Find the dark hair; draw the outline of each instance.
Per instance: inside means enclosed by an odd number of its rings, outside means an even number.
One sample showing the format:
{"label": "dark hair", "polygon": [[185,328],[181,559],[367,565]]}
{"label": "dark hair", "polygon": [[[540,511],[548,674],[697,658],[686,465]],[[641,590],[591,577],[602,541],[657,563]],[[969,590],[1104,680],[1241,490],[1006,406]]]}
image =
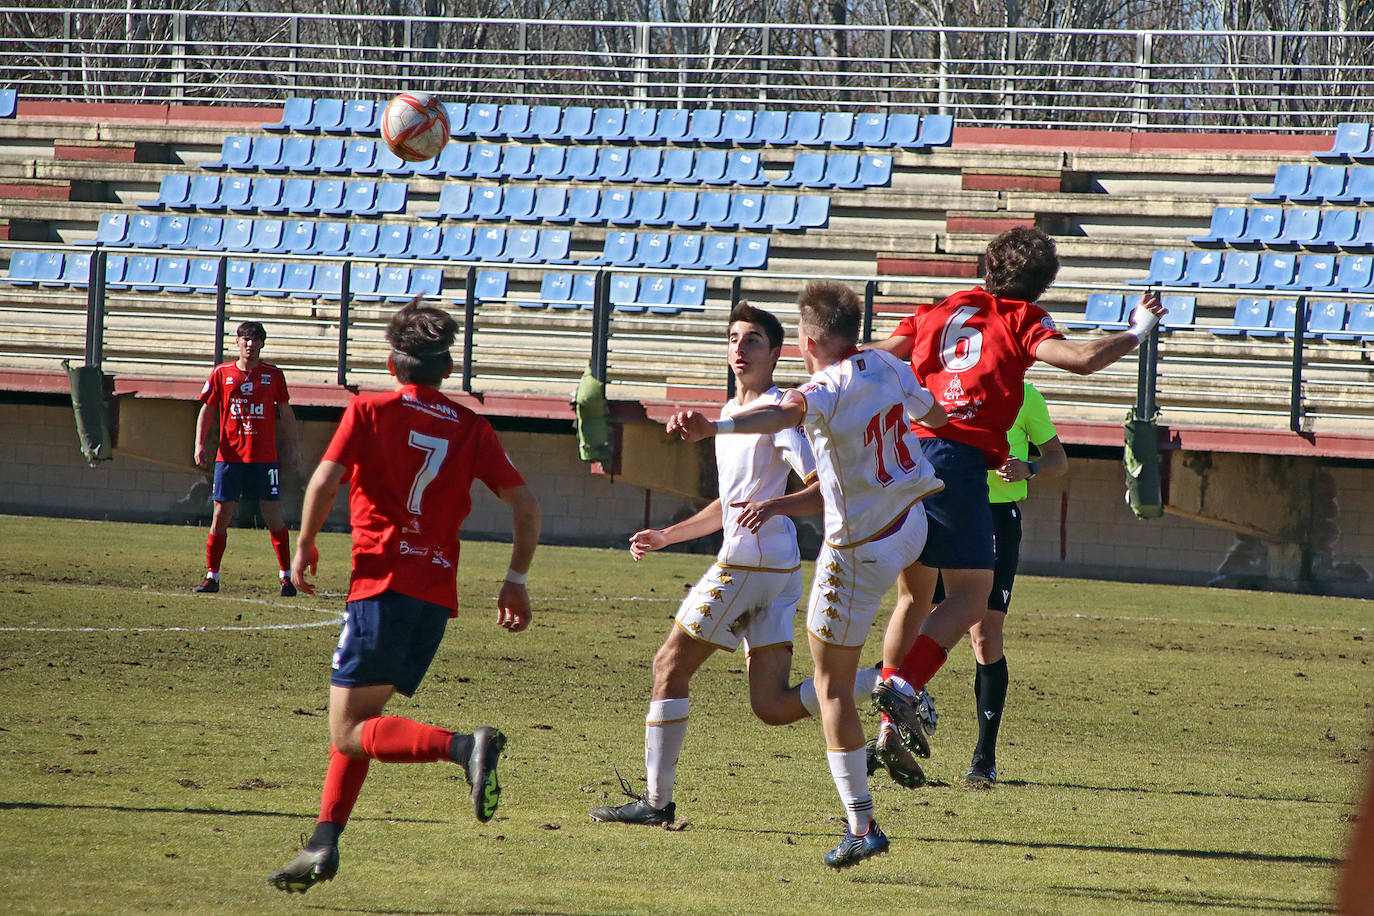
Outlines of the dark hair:
{"label": "dark hair", "polygon": [[437,307],[423,304],[418,296],[395,313],[387,327],[386,338],[393,349],[391,363],[397,379],[404,384],[412,383],[436,387],[451,372],[453,363],[449,350],[453,345],[459,325],[446,311]]}
{"label": "dark hair", "polygon": [[1017,227],[1005,231],[989,242],[986,251],[986,266],[985,289],[997,297],[1035,302],[1053,282],[1060,267],[1055,244],[1048,235],[1035,227]]}
{"label": "dark hair", "polygon": [[245,321],[238,326],[236,332],[236,338],[246,338],[252,340],[266,341],[266,334],[264,326],[259,321]]}
{"label": "dark hair", "polygon": [[843,343],[853,344],[857,342],[863,310],[862,301],[852,289],[838,282],[823,280],[810,282],[803,291],[798,301],[802,322]]}
{"label": "dark hair", "polygon": [[779,348],[783,345],[784,333],[782,325],[778,318],[770,312],[752,306],[746,302],[742,301],[731,311],[728,324],[732,325],[737,322],[746,322],[759,326],[763,331],[769,342],[770,348]]}

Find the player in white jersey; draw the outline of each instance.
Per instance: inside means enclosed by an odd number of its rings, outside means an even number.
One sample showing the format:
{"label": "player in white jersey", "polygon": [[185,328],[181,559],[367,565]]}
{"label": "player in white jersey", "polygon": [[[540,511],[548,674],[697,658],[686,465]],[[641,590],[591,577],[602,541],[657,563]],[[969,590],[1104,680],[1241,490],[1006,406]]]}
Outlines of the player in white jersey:
{"label": "player in white jersey", "polygon": [[848,816],[845,834],[839,845],[824,856],[825,864],[841,869],[888,850],[888,841],[873,819],[873,802],[868,786],[863,730],[852,689],[861,650],[881,600],[902,570],[919,556],[926,538],[926,517],[920,500],[943,487],[910,434],[909,420],[940,427],[947,420],[943,410],[900,361],[882,352],[856,350],[862,303],[853,291],[838,283],[819,281],[808,284],[800,299],[799,347],[812,379],[800,388],[786,392],[779,403],[751,408],[713,423],[697,411],[679,411],[670,418],[667,429],[691,441],[722,433],[765,433],[801,425],[812,443],[824,505],[825,543],[818,558],[806,620],[830,768]]}
{"label": "player in white jersey", "polygon": [[[810,514],[822,509],[811,445],[800,429],[792,427],[764,434],[723,437],[715,442],[720,496],[689,519],[663,529],[647,529],[634,533],[629,546],[636,561],[649,552],[723,529],[724,538],[716,560],[682,602],[672,630],[654,658],[652,695],[646,720],[645,757],[648,789],[642,798],[624,788],[634,800],[624,805],[595,807],[590,815],[598,821],[666,825],[675,821],[673,794],[678,757],[687,731],[690,678],[717,649],[733,651],[743,642],[746,647],[751,706],[761,721],[773,725],[787,724],[820,712],[813,681],[789,687],[793,636],[793,618],[802,598],[803,579],[794,523],[783,513]],[[737,395],[722,408],[723,418],[755,405],[780,403],[784,394],[772,382],[783,341],[782,324],[769,312],[741,303],[730,314],[727,357],[737,384]],[[855,698],[866,697],[877,683],[877,669],[868,669],[852,678]],[[809,485],[794,495],[785,494],[790,471]]]}

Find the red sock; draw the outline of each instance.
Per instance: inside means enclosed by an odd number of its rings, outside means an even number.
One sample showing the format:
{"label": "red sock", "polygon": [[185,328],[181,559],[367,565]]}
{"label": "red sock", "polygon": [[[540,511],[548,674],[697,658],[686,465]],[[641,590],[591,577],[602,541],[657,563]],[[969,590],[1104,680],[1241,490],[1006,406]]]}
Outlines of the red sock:
{"label": "red sock", "polygon": [[212,533],[207,536],[206,551],[207,569],[217,574],[219,570],[221,562],[227,543],[227,534],[217,535]]}
{"label": "red sock", "polygon": [[899,670],[900,675],[917,690],[922,690],[944,664],[947,658],[947,651],[929,636],[921,634],[903,660]]}
{"label": "red sock", "polygon": [[284,525],[280,529],[269,531],[270,538],[279,563],[280,571],[287,572],[291,567],[291,559],[289,545],[289,528]]}
{"label": "red sock", "polygon": [[347,757],[331,745],[329,763],[322,790],[319,822],[332,822],[342,826],[347,823],[369,769],[370,760]]}
{"label": "red sock", "polygon": [[363,726],[361,734],[361,745],[369,757],[385,762],[430,762],[448,759],[450,744],[455,732],[400,717],[377,716],[367,720]]}
{"label": "red sock", "polygon": [[899,673],[899,667],[883,665],[880,671],[880,680],[887,680],[894,674]]}

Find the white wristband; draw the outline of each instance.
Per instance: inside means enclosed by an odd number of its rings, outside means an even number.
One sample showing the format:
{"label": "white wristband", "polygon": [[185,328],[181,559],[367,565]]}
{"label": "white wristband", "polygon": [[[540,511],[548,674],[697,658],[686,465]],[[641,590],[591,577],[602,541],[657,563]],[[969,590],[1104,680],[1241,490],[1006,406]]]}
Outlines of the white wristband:
{"label": "white wristband", "polygon": [[519,585],[525,585],[527,580],[527,573],[518,573],[509,567],[505,576],[505,581]]}
{"label": "white wristband", "polygon": [[726,434],[734,432],[736,424],[734,418],[721,418],[716,421],[716,430],[717,434]]}
{"label": "white wristband", "polygon": [[1132,313],[1130,323],[1127,332],[1133,335],[1139,342],[1143,342],[1151,333],[1159,321],[1159,316],[1138,304]]}

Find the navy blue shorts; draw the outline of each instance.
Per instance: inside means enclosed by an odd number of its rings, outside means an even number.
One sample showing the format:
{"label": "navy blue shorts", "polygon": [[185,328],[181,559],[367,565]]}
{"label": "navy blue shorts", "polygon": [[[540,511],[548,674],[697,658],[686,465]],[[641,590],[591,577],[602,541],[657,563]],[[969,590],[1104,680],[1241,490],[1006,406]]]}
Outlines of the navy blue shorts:
{"label": "navy blue shorts", "polygon": [[944,483],[944,489],[923,499],[929,523],[927,541],[919,561],[926,566],[941,569],[994,569],[994,532],[989,503],[986,461],[980,449],[952,440],[921,438],[920,442],[923,453],[933,466],[936,474]]}
{"label": "navy blue shorts", "polygon": [[278,463],[243,463],[216,461],[212,499],[218,502],[232,502],[241,499],[252,499],[274,501],[280,499],[280,472]]}
{"label": "navy blue shorts", "polygon": [[390,591],[371,598],[346,603],[347,613],[332,664],[331,685],[346,687],[393,685],[400,694],[411,696],[422,681],[443,637],[451,609]]}
{"label": "navy blue shorts", "polygon": [[[990,508],[994,526],[995,558],[993,586],[988,598],[987,609],[1007,613],[1017,572],[1022,531],[1020,504],[1015,502],[991,503]],[[938,578],[932,604],[940,604],[945,596],[942,578]]]}

